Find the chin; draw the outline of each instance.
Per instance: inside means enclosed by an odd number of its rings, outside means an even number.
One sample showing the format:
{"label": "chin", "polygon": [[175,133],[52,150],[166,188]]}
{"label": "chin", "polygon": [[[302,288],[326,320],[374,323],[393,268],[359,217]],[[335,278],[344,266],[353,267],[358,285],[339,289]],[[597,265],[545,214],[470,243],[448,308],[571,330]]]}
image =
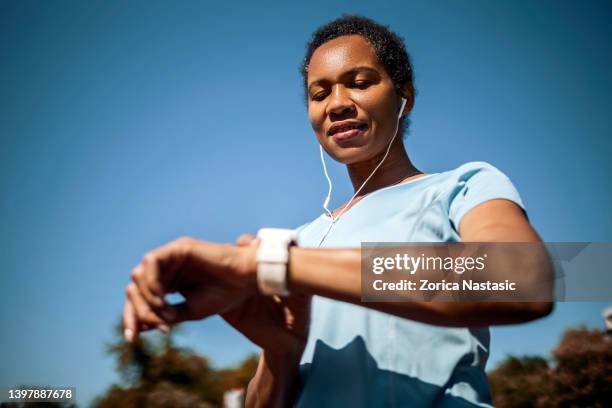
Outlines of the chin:
{"label": "chin", "polygon": [[346,165],[357,163],[369,159],[367,158],[372,155],[368,154],[368,150],[363,146],[343,147],[335,146],[331,152],[330,156],[336,161]]}

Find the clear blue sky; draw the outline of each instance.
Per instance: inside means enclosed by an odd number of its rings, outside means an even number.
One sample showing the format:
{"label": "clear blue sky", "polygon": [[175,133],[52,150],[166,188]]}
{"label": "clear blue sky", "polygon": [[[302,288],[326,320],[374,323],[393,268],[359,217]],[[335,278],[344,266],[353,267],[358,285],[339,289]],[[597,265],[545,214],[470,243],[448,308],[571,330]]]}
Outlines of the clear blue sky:
{"label": "clear blue sky", "polygon": [[[510,176],[521,193],[533,224],[546,241],[612,241],[611,201],[612,107],[612,7],[610,2],[512,1],[371,2],[367,3],[312,1],[288,6],[287,2],[144,2],[70,1],[55,2],[1,1],[0,6],[0,251],[2,258],[0,309],[2,328],[0,387],[32,382],[76,386],[80,402],[87,402],[118,377],[102,346],[112,338],[112,326],[120,315],[129,272],[144,252],[184,234],[213,241],[232,241],[242,232],[253,232],[263,226],[296,226],[317,216],[327,188],[320,166],[317,145],[307,119],[298,67],[311,31],[344,12],[360,13],[386,24],[405,38],[413,58],[418,92],[407,149],[418,168],[428,172],[445,171],[469,160],[489,161]],[[582,323],[601,327],[600,312],[606,303],[561,303],[550,317],[530,324],[493,329],[492,366],[507,354],[548,353],[566,327]],[[235,363],[255,348],[216,317],[203,322],[186,324],[177,339],[208,356],[219,366]],[[332,204],[339,205],[352,192],[344,168],[334,165],[330,171],[337,187]]]}

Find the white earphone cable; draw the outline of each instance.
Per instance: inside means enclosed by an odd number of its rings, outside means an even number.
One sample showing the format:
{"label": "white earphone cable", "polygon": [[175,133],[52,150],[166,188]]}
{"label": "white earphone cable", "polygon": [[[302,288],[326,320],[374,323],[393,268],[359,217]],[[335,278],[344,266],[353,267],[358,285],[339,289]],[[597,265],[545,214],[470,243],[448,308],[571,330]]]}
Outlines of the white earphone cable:
{"label": "white earphone cable", "polygon": [[330,232],[333,226],[349,207],[352,202],[370,179],[372,178],[375,173],[382,165],[389,153],[391,147],[397,135],[399,128],[399,119],[400,119],[407,101],[405,98],[402,98],[401,107],[399,113],[394,135],[390,142],[382,159],[343,208],[335,218],[328,207],[332,191],[332,182],[329,176],[324,158],[323,148],[320,144],[320,156],[325,176],[328,182],[329,187],[328,192],[323,204],[323,207],[327,214],[331,218],[331,222],[326,232],[322,237],[317,246],[319,248]]}

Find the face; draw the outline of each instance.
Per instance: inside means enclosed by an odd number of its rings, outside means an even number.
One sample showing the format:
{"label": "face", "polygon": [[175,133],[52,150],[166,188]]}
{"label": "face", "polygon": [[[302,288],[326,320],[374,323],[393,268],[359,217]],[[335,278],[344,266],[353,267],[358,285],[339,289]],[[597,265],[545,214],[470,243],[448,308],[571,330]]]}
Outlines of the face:
{"label": "face", "polygon": [[390,77],[379,61],[371,45],[362,37],[357,35],[339,37],[324,44],[315,50],[310,61],[307,80],[308,112],[310,122],[319,142],[328,153],[336,160],[346,164],[351,164],[369,160],[384,152],[393,137],[397,126],[401,100]]}

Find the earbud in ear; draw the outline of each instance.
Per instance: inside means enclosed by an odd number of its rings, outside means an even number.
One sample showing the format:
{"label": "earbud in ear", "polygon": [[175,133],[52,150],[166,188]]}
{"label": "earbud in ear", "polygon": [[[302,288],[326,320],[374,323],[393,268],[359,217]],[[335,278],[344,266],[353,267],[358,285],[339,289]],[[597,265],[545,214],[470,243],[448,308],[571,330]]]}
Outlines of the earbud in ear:
{"label": "earbud in ear", "polygon": [[406,104],[407,103],[407,99],[403,97],[400,99],[402,100],[400,109],[398,115],[398,119],[401,118],[402,115]]}

